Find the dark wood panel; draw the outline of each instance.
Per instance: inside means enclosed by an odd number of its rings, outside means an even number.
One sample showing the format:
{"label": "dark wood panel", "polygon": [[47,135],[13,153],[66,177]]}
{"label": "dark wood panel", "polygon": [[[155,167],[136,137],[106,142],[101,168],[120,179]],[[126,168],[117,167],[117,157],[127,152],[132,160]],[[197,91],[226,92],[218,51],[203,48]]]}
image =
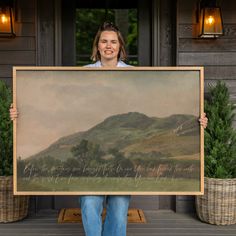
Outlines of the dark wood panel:
{"label": "dark wood panel", "polygon": [[197,0],[179,0],[177,1],[178,3],[177,9],[178,11],[178,22],[179,24],[186,23],[191,23],[193,24],[197,22],[196,14],[197,6]]}
{"label": "dark wood panel", "polygon": [[223,0],[219,1],[220,6],[222,9],[222,11],[229,11],[233,13],[231,14],[235,16],[235,12],[232,11],[234,11],[236,7],[236,3],[235,0]]}
{"label": "dark wood panel", "polygon": [[35,24],[33,23],[20,23],[16,22],[15,26],[15,30],[16,36],[35,36],[36,32],[35,31]]}
{"label": "dark wood panel", "polygon": [[180,52],[178,55],[179,59],[178,61],[179,65],[197,66],[198,65],[216,65],[214,66],[221,65],[236,65],[236,53],[230,52],[232,53],[223,53],[225,52],[217,53],[213,53],[205,52],[207,53],[200,52],[190,53],[186,53]]}
{"label": "dark wood panel", "polygon": [[179,0],[177,1],[178,5],[178,13],[180,17],[180,13],[181,15],[188,13],[186,14],[190,15],[192,14],[192,10],[197,7],[198,0]]}
{"label": "dark wood panel", "polygon": [[178,38],[194,38],[198,37],[199,31],[198,33],[199,29],[198,31],[198,25],[196,24],[192,24],[192,23],[190,24],[179,24],[178,27]]}
{"label": "dark wood panel", "polygon": [[175,57],[176,59],[175,50],[175,38],[176,40],[175,33],[176,26],[175,23],[175,14],[176,10],[174,2],[171,0],[167,1],[161,1],[160,8],[160,65],[163,66],[171,66],[175,65]]}
{"label": "dark wood panel", "polygon": [[[144,210],[158,210],[159,208],[159,203],[158,205],[159,199],[159,197],[157,196],[132,196],[131,199],[129,208],[140,208]],[[68,208],[79,207],[79,196],[55,196],[55,209]],[[169,200],[169,198],[166,198],[166,200]]]}
{"label": "dark wood panel", "polygon": [[159,205],[158,209],[165,210],[175,210],[176,208],[176,200],[175,196],[166,195],[164,196],[159,196]]}
{"label": "dark wood panel", "polygon": [[35,22],[35,16],[36,0],[32,1],[28,0],[20,0],[16,1],[16,7],[15,18],[16,22],[20,23],[27,22],[31,22],[31,23]]}
{"label": "dark wood panel", "polygon": [[53,66],[54,64],[54,48],[55,44],[54,37],[54,29],[55,31],[54,22],[54,1],[40,0],[42,1],[38,1],[37,12],[38,16],[37,27],[37,65],[42,66]]}
{"label": "dark wood panel", "polygon": [[27,51],[30,50],[35,50],[35,37],[15,37],[17,38],[9,39],[0,39],[0,51],[10,50],[12,51],[19,50],[23,50]]}
{"label": "dark wood panel", "polygon": [[[178,27],[178,37],[181,38],[191,38],[196,37],[197,33],[198,35],[197,29],[197,25],[195,24],[179,24]],[[230,38],[235,39],[236,35],[236,24],[224,24],[224,35],[217,39],[217,40],[221,40],[226,38]],[[236,23],[236,20],[235,21]]]}
{"label": "dark wood panel", "polygon": [[17,0],[16,3],[17,3],[17,7],[22,8],[27,8],[25,7],[30,8],[35,8],[36,1],[34,0]]}
{"label": "dark wood panel", "polygon": [[236,80],[236,66],[206,66],[205,65],[204,70],[205,79],[218,80]]}
{"label": "dark wood panel", "polygon": [[195,207],[194,205],[195,201],[195,197],[193,196],[176,196],[176,212],[179,213],[184,213],[195,212]]}
{"label": "dark wood panel", "polygon": [[36,213],[36,196],[30,196],[29,202],[29,206],[28,211],[30,215],[31,215]]}
{"label": "dark wood panel", "polygon": [[0,64],[5,65],[35,65],[35,51],[0,51]]}
{"label": "dark wood panel", "polygon": [[62,3],[62,10],[63,8],[62,15],[62,65],[67,66],[77,65],[76,64],[76,44],[75,39],[76,41],[75,30],[75,24],[74,24],[76,16],[75,13],[76,13],[75,8],[76,2],[75,0],[71,1],[63,0]]}
{"label": "dark wood panel", "polygon": [[142,66],[151,66],[151,54],[152,56],[151,46],[151,1],[143,1],[139,0],[138,3],[138,9],[143,9],[139,11],[138,12],[138,21],[140,22],[138,25],[138,33],[139,31],[138,40],[138,57],[139,65]]}
{"label": "dark wood panel", "polygon": [[178,45],[179,52],[185,52],[183,51],[194,52],[217,52],[228,51],[225,53],[230,52],[236,52],[236,37],[233,39],[219,39],[215,40],[209,39],[197,39],[183,38],[179,39],[179,47]]}
{"label": "dark wood panel", "polygon": [[236,9],[236,1],[234,0],[223,0],[225,1],[221,1],[221,7],[222,13],[223,23],[235,23],[236,21],[236,13],[235,15]]}
{"label": "dark wood panel", "polygon": [[159,208],[159,197],[157,196],[131,196],[130,206],[128,207],[133,208],[139,208],[143,210],[158,210]]}
{"label": "dark wood panel", "polygon": [[79,196],[56,196],[54,197],[55,205],[55,209],[68,208],[76,208],[80,207],[79,200]]}
{"label": "dark wood panel", "polygon": [[54,196],[49,196],[49,195],[47,196],[36,196],[35,199],[35,205],[36,211],[39,209],[54,209]]}
{"label": "dark wood panel", "polygon": [[17,9],[16,20],[17,22],[22,23],[34,23],[35,21],[35,8],[27,8],[29,7],[25,8],[21,7]]}
{"label": "dark wood panel", "polygon": [[7,77],[11,77],[12,75],[12,66],[10,65],[0,65],[0,77],[2,78]]}

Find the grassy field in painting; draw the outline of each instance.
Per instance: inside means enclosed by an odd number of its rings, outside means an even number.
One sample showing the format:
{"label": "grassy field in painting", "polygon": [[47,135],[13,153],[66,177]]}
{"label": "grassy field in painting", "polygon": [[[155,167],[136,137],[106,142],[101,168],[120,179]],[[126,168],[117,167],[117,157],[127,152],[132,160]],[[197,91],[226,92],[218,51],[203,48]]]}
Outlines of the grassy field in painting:
{"label": "grassy field in painting", "polygon": [[124,178],[115,178],[111,177],[107,178],[91,177],[93,178],[85,177],[76,177],[66,178],[60,177],[56,178],[44,177],[39,178],[35,177],[30,179],[26,178],[18,178],[17,183],[17,191],[26,191],[39,192],[48,191],[55,192],[53,191],[88,192],[99,192],[103,191],[108,192],[116,191],[120,192],[125,191],[134,192],[136,191],[145,192],[196,192],[200,190],[200,181],[196,179],[164,178]]}

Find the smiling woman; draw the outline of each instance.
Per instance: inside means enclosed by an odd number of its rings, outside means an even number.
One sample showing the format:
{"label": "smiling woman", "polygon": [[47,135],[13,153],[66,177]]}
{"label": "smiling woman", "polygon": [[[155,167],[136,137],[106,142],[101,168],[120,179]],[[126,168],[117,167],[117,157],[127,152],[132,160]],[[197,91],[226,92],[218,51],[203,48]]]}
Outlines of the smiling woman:
{"label": "smiling woman", "polygon": [[[86,196],[80,196],[80,202],[82,215],[82,219],[85,232],[87,236],[111,236],[109,235],[118,236],[126,236],[126,231],[128,210],[130,199],[130,195],[110,195]],[[126,67],[130,66],[121,61],[126,59],[126,53],[123,38],[120,31],[117,26],[112,23],[104,22],[99,28],[94,40],[93,47],[93,51],[91,59],[97,63],[88,65],[90,67],[106,67],[110,68],[117,67]],[[101,215],[105,198],[106,198],[106,202],[107,214],[104,224],[102,224]]]}
{"label": "smiling woman", "polygon": [[119,50],[120,52],[120,45],[117,34],[115,32],[111,31],[105,31],[103,32],[102,32],[99,40],[98,47],[99,54],[101,55],[101,61],[103,66],[106,66],[104,59],[105,58],[107,62],[108,61],[110,62],[114,60],[117,61]]}
{"label": "smiling woman", "polygon": [[132,65],[138,65],[138,58],[137,35],[138,37],[137,31],[138,25],[137,10],[136,8],[124,9],[92,9],[78,8],[76,12],[76,60],[77,65],[85,65],[90,63],[90,57],[92,41],[94,37],[94,33],[104,19],[114,22],[118,25],[126,43],[127,58],[127,62]]}
{"label": "smiling woman", "polygon": [[124,44],[124,40],[120,32],[116,26],[113,23],[105,22],[100,27],[96,35],[93,43],[93,47],[91,59],[94,61],[100,61],[102,66],[109,67],[113,67],[117,66],[118,61],[121,60],[125,60],[126,58],[126,53]]}

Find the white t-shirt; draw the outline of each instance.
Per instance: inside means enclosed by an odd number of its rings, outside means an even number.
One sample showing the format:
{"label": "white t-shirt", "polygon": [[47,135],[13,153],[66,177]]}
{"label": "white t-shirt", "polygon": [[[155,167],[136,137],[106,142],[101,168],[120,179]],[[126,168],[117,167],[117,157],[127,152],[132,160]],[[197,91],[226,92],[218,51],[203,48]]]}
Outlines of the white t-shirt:
{"label": "white t-shirt", "polygon": [[[96,63],[86,65],[85,67],[102,67],[101,61],[97,61]],[[117,67],[131,67],[131,66],[127,64],[120,60],[119,60],[117,64]]]}

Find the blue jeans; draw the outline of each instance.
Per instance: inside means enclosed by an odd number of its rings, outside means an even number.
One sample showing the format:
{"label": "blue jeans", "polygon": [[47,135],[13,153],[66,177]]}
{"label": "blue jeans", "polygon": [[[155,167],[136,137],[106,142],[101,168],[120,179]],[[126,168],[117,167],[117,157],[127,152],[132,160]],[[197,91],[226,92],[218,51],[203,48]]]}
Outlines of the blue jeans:
{"label": "blue jeans", "polygon": [[[85,232],[86,236],[126,236],[127,217],[129,204],[130,200],[130,196],[114,196],[110,195],[106,197],[104,196],[80,196],[80,202],[82,215],[82,219]],[[102,219],[101,215],[103,210],[103,203],[106,198],[106,216],[104,224],[102,224]]]}

